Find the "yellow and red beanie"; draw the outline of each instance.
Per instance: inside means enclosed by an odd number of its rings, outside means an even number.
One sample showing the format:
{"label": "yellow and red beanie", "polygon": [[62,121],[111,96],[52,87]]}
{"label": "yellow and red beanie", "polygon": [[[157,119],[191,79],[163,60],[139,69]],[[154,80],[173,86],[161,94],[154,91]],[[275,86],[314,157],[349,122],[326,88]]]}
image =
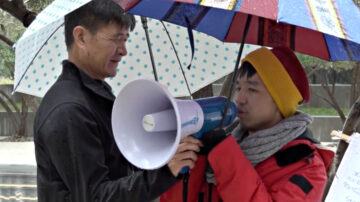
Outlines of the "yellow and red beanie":
{"label": "yellow and red beanie", "polygon": [[288,117],[294,114],[299,104],[306,103],[310,101],[310,93],[308,81],[306,74],[297,57],[292,50],[286,47],[276,47],[271,50],[264,48],[258,49],[248,54],[242,61],[241,63],[248,62],[253,66],[266,87],[283,116]]}

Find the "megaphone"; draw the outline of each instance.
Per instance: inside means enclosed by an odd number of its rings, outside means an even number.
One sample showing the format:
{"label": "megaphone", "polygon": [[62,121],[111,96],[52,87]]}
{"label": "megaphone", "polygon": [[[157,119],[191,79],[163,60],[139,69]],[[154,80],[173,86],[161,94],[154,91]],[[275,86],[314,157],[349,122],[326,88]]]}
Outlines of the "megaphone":
{"label": "megaphone", "polygon": [[[159,168],[167,164],[174,155],[181,139],[189,135],[194,135],[200,139],[203,133],[219,127],[227,100],[223,97],[217,97],[194,100],[184,100],[174,99],[164,86],[152,80],[146,79],[139,79],[130,82],[122,88],[115,100],[112,112],[112,127],[115,140],[120,151],[127,160],[138,168],[151,170]],[[234,103],[230,101],[230,106],[226,114],[224,126],[229,125],[235,119],[237,110]]]}

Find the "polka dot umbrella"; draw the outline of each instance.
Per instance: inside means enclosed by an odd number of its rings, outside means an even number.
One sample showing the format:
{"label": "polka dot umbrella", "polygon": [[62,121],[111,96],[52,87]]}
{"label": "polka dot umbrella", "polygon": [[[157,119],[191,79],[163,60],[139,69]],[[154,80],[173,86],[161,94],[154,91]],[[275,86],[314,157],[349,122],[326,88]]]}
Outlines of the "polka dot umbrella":
{"label": "polka dot umbrella", "polygon": [[[192,93],[228,74],[232,71],[238,51],[238,44],[224,43],[212,37],[195,31],[194,36],[195,49],[191,69],[186,68],[191,61],[192,54],[187,30],[186,28],[169,23],[162,24],[159,20],[148,19],[149,34],[150,38],[159,82],[167,86],[172,95],[176,97],[181,96],[188,96],[189,94],[186,84],[186,79]],[[63,16],[72,10],[84,4],[89,1],[60,0],[56,0],[43,11],[42,11],[16,44],[16,53],[15,72],[14,91],[20,92],[37,96],[42,97],[56,80],[62,71],[61,62],[67,58],[66,48],[64,38]],[[136,17],[137,24],[133,32],[130,33],[130,37],[127,44],[128,54],[119,64],[116,76],[106,80],[112,87],[115,95],[130,81],[140,78],[154,78],[145,32],[140,21],[140,17]],[[257,48],[257,46],[247,45],[245,50],[245,54]],[[64,9],[63,5],[69,5],[63,1],[71,2],[73,7]],[[177,51],[179,57],[180,65],[175,54],[175,50]],[[185,79],[180,66],[184,67]],[[166,30],[170,33],[168,37]],[[174,45],[173,48],[170,37]]]}

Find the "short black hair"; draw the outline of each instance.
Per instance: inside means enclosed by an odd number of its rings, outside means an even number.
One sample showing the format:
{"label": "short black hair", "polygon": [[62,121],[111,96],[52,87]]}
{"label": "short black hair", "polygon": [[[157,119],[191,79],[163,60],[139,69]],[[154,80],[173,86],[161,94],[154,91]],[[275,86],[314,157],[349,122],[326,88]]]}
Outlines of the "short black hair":
{"label": "short black hair", "polygon": [[239,74],[238,72],[239,77],[243,77],[243,76],[247,75],[247,78],[249,78],[253,76],[253,75],[257,73],[256,69],[254,68],[252,64],[246,61],[241,65],[241,66],[239,70]]}
{"label": "short black hair", "polygon": [[120,25],[130,29],[132,31],[135,26],[135,20],[134,15],[126,14],[122,8],[112,0],[93,0],[77,9],[65,16],[65,42],[68,49],[70,48],[74,41],[73,35],[72,33],[74,28],[79,25],[83,26],[87,29],[94,35],[101,27],[108,25],[112,21]]}

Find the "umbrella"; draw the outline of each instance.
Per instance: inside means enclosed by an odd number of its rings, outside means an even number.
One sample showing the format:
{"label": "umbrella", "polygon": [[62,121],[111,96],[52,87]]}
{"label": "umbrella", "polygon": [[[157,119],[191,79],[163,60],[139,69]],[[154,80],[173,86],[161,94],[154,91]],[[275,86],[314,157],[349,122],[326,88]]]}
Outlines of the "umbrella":
{"label": "umbrella", "polygon": [[[186,84],[187,80],[191,92],[194,92],[228,74],[232,71],[232,65],[236,62],[232,59],[237,56],[237,45],[230,43],[223,43],[207,35],[197,32],[194,33],[196,47],[194,52],[194,56],[191,70],[184,69],[186,80],[183,75],[179,63],[175,54],[174,48],[176,49],[182,66],[186,67],[191,62],[191,48],[189,42],[187,29],[170,23],[162,23],[157,20],[149,19],[148,22],[149,31],[158,79],[162,83],[166,85],[173,96],[188,96],[189,94]],[[78,7],[89,1],[75,1],[79,4],[68,4],[63,1],[75,2],[71,0],[56,0],[39,14],[36,19],[30,26],[16,44],[15,73],[14,90],[20,92],[37,96],[42,97],[56,80],[61,72],[62,68],[61,63],[67,56],[66,48],[64,39],[63,16]],[[114,94],[117,94],[125,84],[134,79],[141,78],[154,78],[153,70],[151,64],[145,33],[140,23],[138,23],[134,31],[130,33],[127,46],[128,54],[119,64],[117,76],[106,80],[112,86]],[[247,46],[247,53],[257,48],[256,46]],[[136,17],[137,23],[140,22],[140,17]],[[167,34],[166,29],[170,34],[170,39]],[[170,44],[174,43],[174,47]]]}
{"label": "umbrella", "polygon": [[186,17],[190,22],[190,26],[195,30],[205,33],[225,42],[241,42],[243,35],[242,31],[248,16],[252,15],[252,20],[249,27],[249,33],[245,41],[247,43],[265,46],[276,46],[280,45],[287,46],[298,52],[318,57],[329,61],[348,60],[360,61],[360,28],[359,24],[360,20],[360,12],[358,7],[350,0],[338,0],[328,1],[320,0],[304,1],[258,0],[245,1],[224,0],[220,1],[212,0],[176,0],[172,1],[154,0],[114,0],[131,13],[162,20],[184,26],[189,26]]}
{"label": "umbrella", "polygon": [[[360,12],[358,7],[350,0],[340,0],[326,1],[322,0],[304,1],[255,0],[240,1],[228,0],[216,1],[218,0],[175,0],[171,1],[157,0],[113,0],[130,13],[162,20],[191,28],[198,31],[208,34],[222,41],[231,42],[241,42],[238,54],[234,69],[234,73],[228,96],[230,98],[235,81],[238,68],[242,54],[244,43],[257,44],[263,46],[286,46],[298,52],[318,57],[329,61],[346,60],[360,61],[360,26],[356,26],[360,20]],[[225,110],[227,110],[229,104],[228,100]]]}
{"label": "umbrella", "polygon": [[[295,51],[324,59],[330,61],[348,60],[360,62],[360,12],[358,7],[350,0],[334,0],[330,1],[320,0],[297,1],[275,0],[242,0],[238,1],[232,0],[175,0],[171,1],[153,0],[141,0],[114,0],[126,10],[131,13],[163,20],[184,26],[189,26],[198,31],[209,34],[220,40],[228,42],[242,42],[235,68],[235,72],[237,71],[244,42],[252,44],[256,44],[264,46],[287,46]],[[336,156],[338,161],[334,167],[338,166],[346,149],[346,142],[340,141]],[[355,104],[352,109],[352,112],[356,113],[360,106]],[[334,174],[329,179],[327,186],[328,187],[332,181]],[[234,72],[231,89],[232,89],[236,76]]]}

